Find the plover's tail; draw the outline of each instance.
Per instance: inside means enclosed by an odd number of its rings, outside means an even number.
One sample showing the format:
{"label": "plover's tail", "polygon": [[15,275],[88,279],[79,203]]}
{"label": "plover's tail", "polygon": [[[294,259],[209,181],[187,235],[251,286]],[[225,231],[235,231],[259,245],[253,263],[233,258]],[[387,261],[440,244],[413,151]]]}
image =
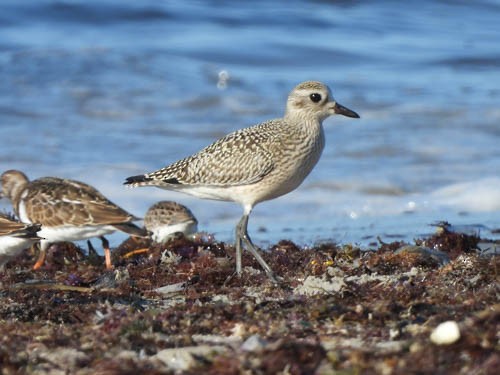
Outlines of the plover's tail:
{"label": "plover's tail", "polygon": [[124,183],[124,185],[128,185],[130,187],[134,187],[151,185],[155,185],[155,183],[154,179],[149,177],[146,175],[138,175],[134,176],[128,177]]}
{"label": "plover's tail", "polygon": [[181,185],[177,178],[166,178],[162,179],[153,175],[151,178],[149,174],[143,174],[145,175],[140,175],[128,177],[124,183],[124,185],[131,187],[148,186],[167,187],[172,188],[172,185]]}

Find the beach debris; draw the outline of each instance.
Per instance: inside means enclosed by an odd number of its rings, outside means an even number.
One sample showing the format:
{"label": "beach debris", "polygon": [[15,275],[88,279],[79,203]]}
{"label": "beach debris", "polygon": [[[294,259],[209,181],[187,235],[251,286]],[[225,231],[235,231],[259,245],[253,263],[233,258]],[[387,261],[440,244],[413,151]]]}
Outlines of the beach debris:
{"label": "beach debris", "polygon": [[430,335],[430,339],[434,344],[439,345],[449,345],[454,343],[460,339],[460,329],[458,325],[455,321],[447,321],[438,325]]}

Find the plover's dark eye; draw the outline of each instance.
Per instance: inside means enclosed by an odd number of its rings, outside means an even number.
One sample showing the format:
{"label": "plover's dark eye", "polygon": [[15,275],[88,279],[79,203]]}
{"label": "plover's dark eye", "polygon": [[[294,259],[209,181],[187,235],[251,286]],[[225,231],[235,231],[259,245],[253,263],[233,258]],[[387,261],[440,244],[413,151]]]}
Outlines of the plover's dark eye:
{"label": "plover's dark eye", "polygon": [[320,94],[316,93],[312,93],[310,96],[310,98],[314,103],[318,103],[322,98]]}

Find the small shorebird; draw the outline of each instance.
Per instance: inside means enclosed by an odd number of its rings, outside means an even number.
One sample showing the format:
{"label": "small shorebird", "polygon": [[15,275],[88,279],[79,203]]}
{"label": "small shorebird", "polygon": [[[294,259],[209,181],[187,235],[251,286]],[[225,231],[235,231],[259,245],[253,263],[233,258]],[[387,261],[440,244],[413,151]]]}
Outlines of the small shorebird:
{"label": "small shorebird", "polygon": [[46,177],[34,180],[30,182],[23,172],[15,170],[8,170],[1,175],[2,193],[12,202],[15,213],[23,223],[38,223],[42,225],[39,235],[44,238],[40,243],[40,255],[33,268],[38,269],[44,262],[46,251],[50,243],[65,241],[74,241],[97,237],[101,239],[105,254],[105,264],[108,269],[112,268],[109,244],[104,236],[119,230],[135,236],[146,236],[145,231],[132,223],[138,219],[110,201],[93,187],[81,182],[53,177]]}
{"label": "small shorebird", "polygon": [[157,243],[164,243],[176,233],[180,232],[187,236],[197,232],[197,226],[198,222],[190,210],[186,207],[178,203],[171,201],[160,201],[151,206],[146,213],[144,217],[144,226],[150,235],[153,241]]}
{"label": "small shorebird", "polygon": [[5,264],[10,260],[16,257],[24,250],[28,248],[33,244],[41,240],[37,233],[40,229],[40,224],[26,224],[19,222],[10,216],[0,212],[0,270],[2,270]]}
{"label": "small shorebird", "polygon": [[[149,236],[154,243],[159,244],[163,244],[169,241],[170,239],[175,238],[176,234],[182,233],[185,237],[192,235],[198,231],[197,226],[198,222],[190,210],[186,207],[178,203],[171,201],[160,201],[151,206],[147,211],[144,217],[144,226]],[[138,248],[127,253],[122,257],[127,258],[131,256],[148,252],[150,248]]]}
{"label": "small shorebird", "polygon": [[358,114],[335,101],[329,88],[322,82],[308,81],[297,85],[288,96],[284,117],[272,120],[231,133],[193,155],[153,172],[127,178],[125,184],[135,187],[152,185],[169,190],[179,191],[202,198],[237,202],[243,206],[243,215],[236,227],[236,273],[241,275],[241,253],[243,245],[252,253],[272,281],[277,282],[273,272],[255,248],[247,232],[249,214],[257,203],[276,198],[297,188],[311,171],[320,158],[325,143],[322,122],[331,115],[338,114],[354,118],[360,118]]}

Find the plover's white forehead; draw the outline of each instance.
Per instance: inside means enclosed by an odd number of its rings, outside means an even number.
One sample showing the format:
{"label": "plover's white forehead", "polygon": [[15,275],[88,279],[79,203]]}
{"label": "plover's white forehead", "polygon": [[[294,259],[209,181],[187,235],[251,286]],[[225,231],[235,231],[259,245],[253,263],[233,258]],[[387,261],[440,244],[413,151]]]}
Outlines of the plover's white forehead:
{"label": "plover's white forehead", "polygon": [[294,91],[315,91],[313,90],[322,91],[329,91],[329,88],[324,84],[318,81],[307,81],[301,83],[294,88]]}
{"label": "plover's white forehead", "polygon": [[317,93],[321,95],[321,97],[331,99],[332,97],[331,91],[328,86],[318,81],[308,81],[301,83],[295,87],[292,91],[290,95],[292,97],[306,97],[312,94]]}

